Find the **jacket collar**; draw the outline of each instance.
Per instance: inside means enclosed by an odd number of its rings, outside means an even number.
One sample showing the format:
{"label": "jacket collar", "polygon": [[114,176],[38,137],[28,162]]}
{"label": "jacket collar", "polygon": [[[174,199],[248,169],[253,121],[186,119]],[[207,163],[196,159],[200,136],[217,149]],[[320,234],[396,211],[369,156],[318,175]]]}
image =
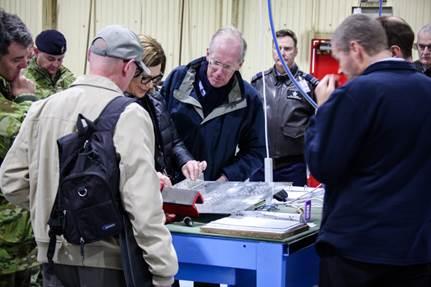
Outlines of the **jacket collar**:
{"label": "jacket collar", "polygon": [[[196,75],[203,61],[206,61],[206,57],[202,57],[190,62],[187,66],[187,71],[185,77],[180,85],[179,90],[183,92],[185,95],[189,95],[193,88],[193,83],[195,80]],[[237,70],[233,76],[235,77],[232,89],[231,90],[228,95],[228,103],[231,104],[240,101],[244,98],[243,95],[244,88],[243,84],[243,80],[239,72]],[[196,100],[199,104],[200,107],[200,103]]]}
{"label": "jacket collar", "polygon": [[100,88],[104,89],[109,90],[123,94],[123,91],[113,82],[109,79],[105,77],[96,75],[86,75],[78,77],[73,83],[72,83],[70,87],[83,86],[88,86]]}
{"label": "jacket collar", "polygon": [[374,72],[382,70],[406,70],[417,71],[413,64],[409,62],[402,60],[403,61],[397,60],[386,60],[382,61],[379,61],[374,63],[370,65],[364,70],[362,74],[365,75]]}
{"label": "jacket collar", "polygon": [[[273,66],[272,70],[272,74],[276,81],[279,82],[290,82],[290,79],[287,73],[281,74],[276,70],[275,66]],[[290,70],[293,76],[296,77],[299,69],[297,65],[295,63],[292,68]]]}
{"label": "jacket collar", "polygon": [[[196,74],[199,68],[203,61],[207,61],[205,57],[202,57],[191,62],[186,66],[187,68],[186,74],[178,89],[174,91],[174,97],[181,102],[188,104],[193,105],[196,112],[203,118],[204,118],[201,104],[197,99],[191,96],[192,91],[194,87],[193,84],[196,78]],[[228,95],[228,102],[216,108],[204,119],[202,123],[214,118],[239,109],[245,108],[247,105],[246,99],[243,95],[244,87],[242,77],[238,71],[234,73],[235,81],[231,90]]]}
{"label": "jacket collar", "polygon": [[4,96],[7,99],[12,101],[14,98],[11,92],[11,89],[10,82],[6,80],[6,79],[1,76],[0,77],[0,94]]}

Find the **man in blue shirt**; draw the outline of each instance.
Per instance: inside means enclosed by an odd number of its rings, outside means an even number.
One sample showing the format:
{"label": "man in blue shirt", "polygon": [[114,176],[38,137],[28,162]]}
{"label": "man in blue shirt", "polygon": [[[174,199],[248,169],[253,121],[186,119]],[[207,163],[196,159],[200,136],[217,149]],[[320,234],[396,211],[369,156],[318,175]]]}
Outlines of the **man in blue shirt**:
{"label": "man in blue shirt", "polygon": [[428,189],[431,172],[431,159],[429,155],[431,122],[429,108],[431,104],[431,79],[416,71],[413,65],[402,59],[391,58],[384,29],[376,20],[364,15],[352,15],[342,22],[333,34],[332,43],[332,54],[339,60],[341,69],[349,79],[349,83],[335,90],[335,76],[326,76],[316,88],[316,96],[319,108],[306,133],[306,145],[305,156],[311,173],[326,186],[321,228],[316,247],[321,257],[320,287],[399,286],[431,286],[431,210],[429,206],[431,195]]}
{"label": "man in blue shirt", "polygon": [[218,30],[213,36],[210,42],[206,57],[198,58],[185,66],[181,66],[172,71],[164,83],[161,92],[165,97],[167,105],[180,137],[195,159],[199,161],[207,160],[207,167],[204,173],[204,180],[235,181],[243,181],[250,177],[262,164],[265,151],[264,138],[264,122],[262,105],[258,97],[258,93],[250,84],[243,80],[239,71],[243,63],[246,50],[246,43],[239,31],[233,27],[226,27]]}

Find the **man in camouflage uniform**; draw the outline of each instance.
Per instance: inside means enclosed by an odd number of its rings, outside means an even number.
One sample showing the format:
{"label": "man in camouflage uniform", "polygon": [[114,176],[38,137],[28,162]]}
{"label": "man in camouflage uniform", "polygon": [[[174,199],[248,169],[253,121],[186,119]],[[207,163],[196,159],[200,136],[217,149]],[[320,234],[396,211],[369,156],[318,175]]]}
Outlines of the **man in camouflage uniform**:
{"label": "man in camouflage uniform", "polygon": [[[32,37],[25,25],[16,15],[11,15],[0,8],[0,127],[0,165],[9,148],[31,103],[29,100],[34,100],[34,84],[21,74],[21,69],[25,68],[32,44]],[[35,245],[30,220],[29,212],[7,202],[1,193],[0,195],[0,287],[30,286],[31,267],[37,266]]]}
{"label": "man in camouflage uniform", "polygon": [[65,55],[67,46],[66,40],[63,34],[56,30],[50,30],[42,31],[36,38],[35,42],[34,55],[25,71],[25,76],[33,81],[36,85],[36,95],[40,100],[53,94],[68,88],[75,78],[71,71],[69,69],[62,65]]}

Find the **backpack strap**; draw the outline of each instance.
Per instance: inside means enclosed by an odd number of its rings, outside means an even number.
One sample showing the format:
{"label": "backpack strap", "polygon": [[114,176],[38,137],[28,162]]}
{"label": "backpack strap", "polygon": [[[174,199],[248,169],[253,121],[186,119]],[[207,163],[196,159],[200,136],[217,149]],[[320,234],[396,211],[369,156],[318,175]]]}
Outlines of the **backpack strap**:
{"label": "backpack strap", "polygon": [[[115,98],[108,103],[102,111],[98,118],[94,121],[95,129],[98,131],[109,131],[113,136],[116,125],[121,114],[130,103],[136,102],[136,98],[130,98],[122,95]],[[120,195],[118,193],[118,189],[112,189],[113,193],[111,197],[120,199]],[[114,202],[117,206],[119,210],[123,210],[122,209],[120,202]]]}
{"label": "backpack strap", "polygon": [[98,118],[95,120],[96,130],[110,130],[113,132],[116,124],[121,114],[127,106],[131,103],[136,102],[135,98],[130,98],[122,95],[115,98],[108,103],[102,111]]}

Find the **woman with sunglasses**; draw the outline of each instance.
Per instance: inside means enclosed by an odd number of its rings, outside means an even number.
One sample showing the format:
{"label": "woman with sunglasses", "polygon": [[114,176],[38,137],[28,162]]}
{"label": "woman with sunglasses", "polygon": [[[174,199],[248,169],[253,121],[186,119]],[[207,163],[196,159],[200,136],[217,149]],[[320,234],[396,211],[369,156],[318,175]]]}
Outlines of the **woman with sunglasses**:
{"label": "woman with sunglasses", "polygon": [[144,50],[143,55],[143,62],[151,70],[151,75],[138,74],[131,81],[126,91],[127,96],[137,98],[137,102],[147,110],[153,122],[155,138],[155,168],[157,171],[160,179],[164,186],[170,186],[184,178],[188,178],[193,180],[197,179],[202,172],[206,167],[206,161],[199,162],[195,160],[179,138],[173,122],[167,109],[164,99],[160,94],[158,90],[158,86],[163,76],[166,64],[166,57],[163,48],[154,38],[144,35],[140,35],[139,39]]}

